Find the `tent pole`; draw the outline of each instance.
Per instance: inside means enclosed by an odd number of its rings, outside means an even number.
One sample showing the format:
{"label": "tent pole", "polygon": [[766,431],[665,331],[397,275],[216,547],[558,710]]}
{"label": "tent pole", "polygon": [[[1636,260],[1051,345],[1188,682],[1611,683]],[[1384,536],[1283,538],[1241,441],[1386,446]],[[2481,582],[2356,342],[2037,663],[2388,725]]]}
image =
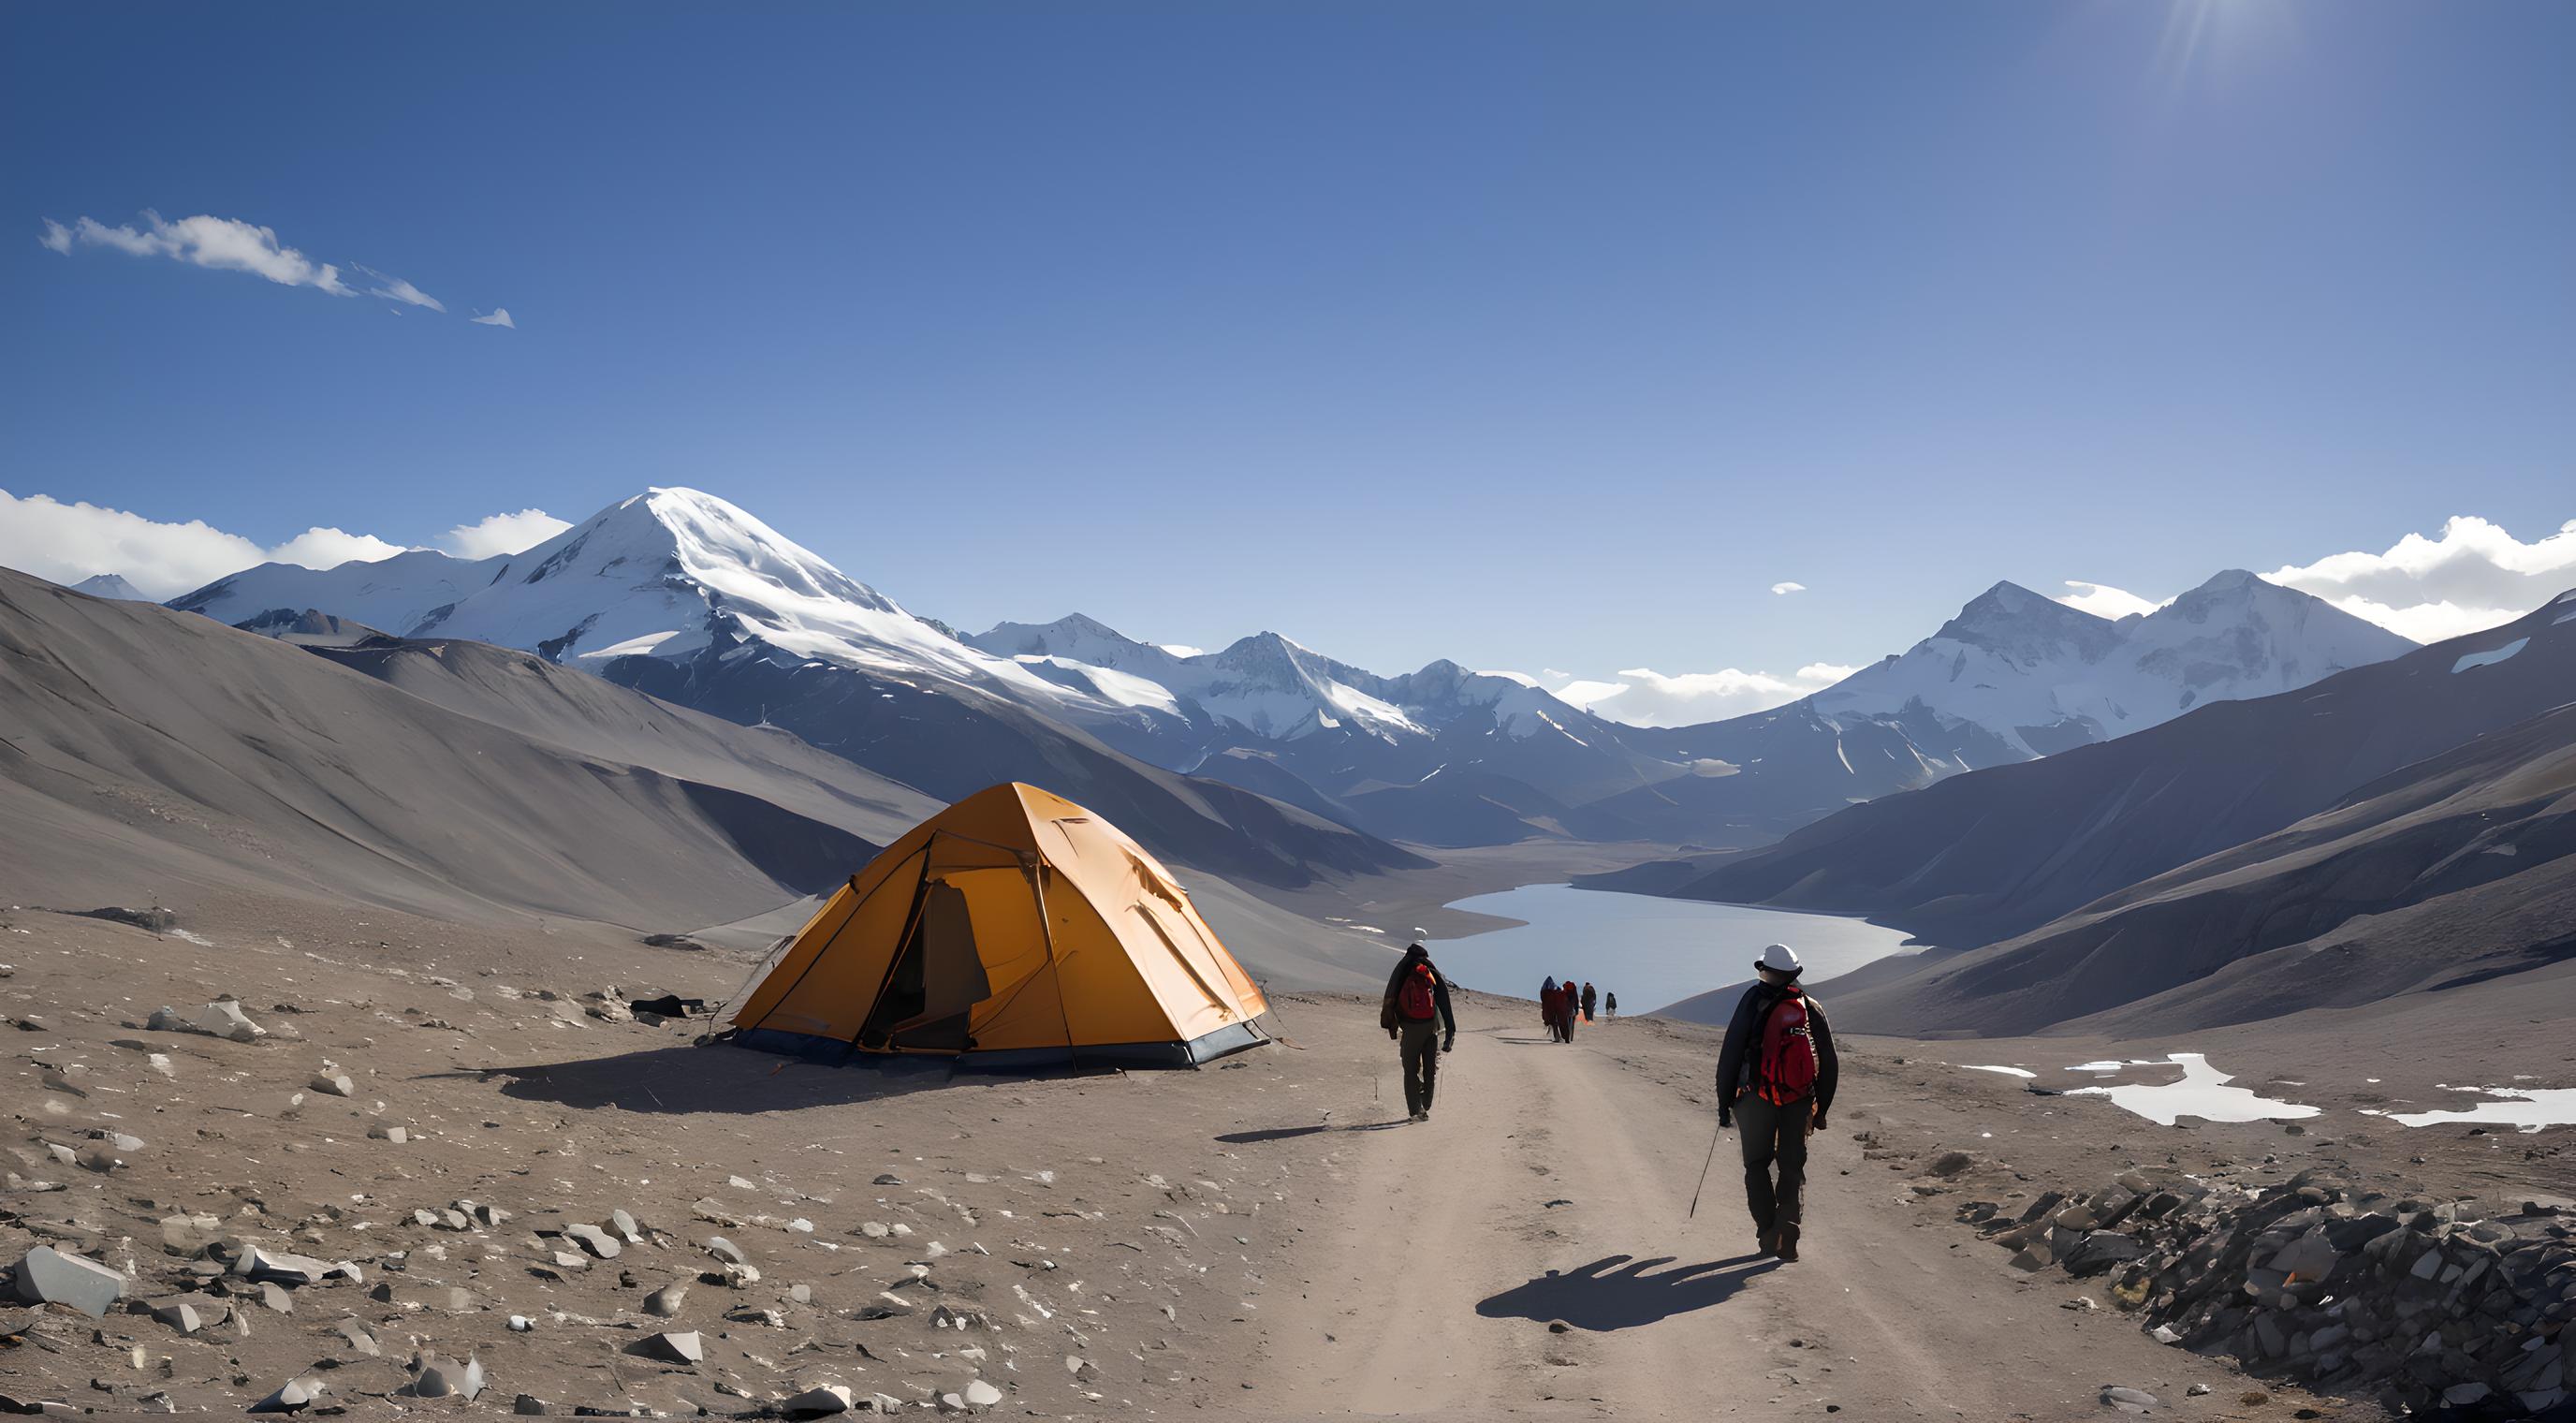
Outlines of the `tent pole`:
{"label": "tent pole", "polygon": [[1045,862],[1043,852],[1033,852],[1028,863],[1028,869],[1050,967],[1056,969],[1060,1018],[1065,1024],[1068,1065],[1078,1071],[1079,1061],[1068,1009],[1065,1004],[1061,965],[1057,957],[1044,894],[1043,877]]}

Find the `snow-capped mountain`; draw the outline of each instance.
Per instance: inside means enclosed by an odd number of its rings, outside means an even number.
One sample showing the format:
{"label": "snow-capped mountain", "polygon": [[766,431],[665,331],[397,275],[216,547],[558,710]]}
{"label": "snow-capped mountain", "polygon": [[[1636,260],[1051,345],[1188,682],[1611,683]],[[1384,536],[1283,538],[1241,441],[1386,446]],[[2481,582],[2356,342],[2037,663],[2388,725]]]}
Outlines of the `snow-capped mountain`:
{"label": "snow-capped mountain", "polygon": [[320,571],[269,563],[199,589],[170,604],[238,625],[266,625],[313,610],[413,638],[460,638],[514,647],[739,723],[776,725],[850,761],[945,799],[1012,778],[1044,782],[1103,812],[1175,859],[1267,883],[1300,884],[1320,869],[1362,870],[1409,859],[1395,847],[1219,781],[1187,778],[1122,755],[1079,729],[1128,709],[1042,678],[1014,660],[984,653],[909,612],[727,501],[690,489],[656,489],[622,502],[522,553],[472,562],[425,550]]}
{"label": "snow-capped mountain", "polygon": [[2416,644],[2298,591],[2273,585],[2243,570],[2229,569],[2154,612],[2110,621],[2063,605],[2008,582],[1994,585],[1926,640],[1805,699],[1808,706],[1828,719],[1928,717],[1932,758],[1979,766],[2027,759],[2157,726],[2201,704],[2291,691],[2339,671],[2401,655]]}
{"label": "snow-capped mountain", "polygon": [[1622,791],[1691,773],[1691,766],[1635,747],[1630,729],[1573,707],[1522,677],[1472,671],[1446,660],[1391,678],[1327,657],[1274,632],[1258,633],[1213,653],[1184,654],[1128,636],[1077,613],[1047,624],[1005,623],[968,640],[1065,686],[1119,701],[1138,714],[1096,732],[1135,755],[1277,795],[1365,829],[1443,844],[1473,844],[1543,835],[1591,834],[1622,839],[1645,831],[1580,815],[1576,807]]}
{"label": "snow-capped mountain", "polygon": [[145,596],[120,574],[104,573],[89,577],[69,586],[75,591],[105,599],[129,601],[148,601]]}
{"label": "snow-capped mountain", "polygon": [[1013,659],[1055,681],[1131,705],[1155,707],[1193,724],[1226,726],[1237,733],[1283,742],[1345,729],[1391,742],[1432,737],[1463,708],[1489,709],[1508,736],[1573,735],[1567,726],[1592,719],[1524,679],[1468,671],[1451,662],[1438,661],[1407,677],[1382,677],[1317,653],[1277,633],[1263,631],[1216,652],[1185,655],[1128,637],[1087,616],[1075,614],[1048,624],[1005,623],[967,640],[981,649]]}
{"label": "snow-capped mountain", "polygon": [[1525,679],[1436,661],[1415,672],[1383,677],[1266,631],[1204,654],[1141,641],[1079,614],[1044,624],[1006,623],[971,638],[910,612],[731,503],[693,489],[655,489],[617,504],[527,551],[472,562],[425,549],[326,570],[263,564],[173,601],[236,626],[301,627],[310,611],[406,637],[472,639],[516,648],[740,722],[783,726],[834,753],[934,794],[956,795],[1003,778],[1163,778],[1126,788],[1150,816],[1211,794],[1282,802],[1348,830],[1454,846],[1541,837],[1761,844],[1848,804],[2151,726],[2206,702],[2288,689],[2410,646],[2303,594],[2225,573],[2153,614],[2111,622],[2000,583],[1923,642],[1799,703],[1753,716],[1675,730],[1628,727],[1575,708]]}
{"label": "snow-capped mountain", "polygon": [[1051,708],[1076,702],[1080,695],[957,641],[725,500],[691,489],[658,488],[620,503],[522,553],[470,562],[428,549],[322,570],[268,563],[174,600],[171,605],[237,625],[274,610],[318,609],[411,637],[461,638],[534,651],[556,661],[594,667],[631,655],[685,662],[718,645],[762,644],[771,660],[825,662],[886,675],[941,681]]}

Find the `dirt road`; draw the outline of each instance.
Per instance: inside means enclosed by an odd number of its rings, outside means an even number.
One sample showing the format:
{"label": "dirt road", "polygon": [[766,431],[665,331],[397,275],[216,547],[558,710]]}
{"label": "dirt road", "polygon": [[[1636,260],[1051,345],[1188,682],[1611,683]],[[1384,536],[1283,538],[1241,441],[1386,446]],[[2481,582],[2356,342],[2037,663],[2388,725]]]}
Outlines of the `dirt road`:
{"label": "dirt road", "polygon": [[[1595,1025],[1564,1047],[1489,1001],[1469,1008],[1430,1123],[1381,1125],[1400,1110],[1358,1108],[1359,1121],[1278,1141],[1286,1150],[1318,1142],[1341,1202],[1331,1229],[1309,1232],[1296,1294],[1274,1290],[1264,1329],[1263,1397],[1285,1416],[1384,1415],[1465,1419],[1515,1414],[1650,1417],[2058,1418],[2102,1415],[2101,1390],[2111,1383],[2156,1392],[2179,1418],[2287,1416],[2287,1408],[2240,1406],[2247,1382],[2222,1366],[2157,1345],[2115,1316],[2060,1308],[2080,1291],[2063,1278],[2031,1284],[1883,1167],[1863,1162],[1851,1130],[1871,1109],[1847,1098],[1813,1144],[1804,1260],[1787,1265],[1754,1251],[1734,1134],[1723,1140],[1695,1221],[1683,1218],[1711,1137],[1704,1044],[1681,1045],[1643,1025]],[[1384,1097],[1398,1097],[1390,1051]]]}

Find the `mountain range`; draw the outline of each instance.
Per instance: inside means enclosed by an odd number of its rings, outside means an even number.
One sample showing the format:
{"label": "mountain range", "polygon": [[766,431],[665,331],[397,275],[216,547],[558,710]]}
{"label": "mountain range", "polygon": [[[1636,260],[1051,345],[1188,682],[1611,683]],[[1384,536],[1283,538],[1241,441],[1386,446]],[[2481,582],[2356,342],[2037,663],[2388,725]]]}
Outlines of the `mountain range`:
{"label": "mountain range", "polygon": [[[257,634],[139,601],[104,600],[0,569],[0,652],[13,672],[0,707],[0,903],[193,904],[241,893],[378,908],[540,934],[555,916],[625,926],[639,933],[691,932],[715,920],[779,920],[782,905],[838,884],[882,846],[940,808],[939,800],[825,752],[774,726],[745,726],[650,697],[529,653],[463,640],[405,640],[327,616],[272,620]],[[1328,934],[1192,861],[1192,899],[1264,979],[1287,986],[1368,988],[1382,971],[1372,945]],[[1236,841],[1213,835],[1183,848],[1227,852]],[[1300,839],[1270,849],[1280,859],[1304,853]],[[792,911],[760,943],[802,922]],[[1361,843],[1355,833],[1326,825],[1319,833]]]}
{"label": "mountain range", "polygon": [[[1083,792],[1175,833],[1207,817],[1264,816],[1267,803],[1371,837],[1453,848],[1532,838],[1758,846],[1852,803],[2151,726],[2201,703],[2298,686],[2413,645],[2308,596],[2231,571],[2152,614],[2112,622],[2000,583],[1923,642],[1797,704],[1678,730],[1623,725],[1571,705],[1524,676],[1435,661],[1414,672],[1382,677],[1266,631],[1202,654],[1135,639],[1081,614],[966,636],[908,611],[727,501],[696,490],[657,489],[621,502],[523,553],[469,561],[426,549],[322,571],[273,562],[212,583],[170,604],[239,626],[322,613],[410,638],[468,639],[515,647],[735,721],[788,727],[826,750],[942,797],[1006,779],[1079,766]],[[1263,873],[1291,880],[1300,872],[1281,862]]]}
{"label": "mountain range", "polygon": [[[1753,853],[1668,863],[1583,882],[1727,902],[1867,915],[1932,941],[1941,951],[1862,972],[1836,994],[1837,1020],[1910,1032],[2157,1031],[2258,1018],[2322,1003],[2355,1003],[2538,967],[2576,955],[2576,677],[2576,592],[2505,626],[2438,643],[2280,695],[2211,705],[2128,737],[1974,774],[1844,811]],[[1675,1007],[1683,1017],[1717,1014],[1730,1005],[1722,991]]]}

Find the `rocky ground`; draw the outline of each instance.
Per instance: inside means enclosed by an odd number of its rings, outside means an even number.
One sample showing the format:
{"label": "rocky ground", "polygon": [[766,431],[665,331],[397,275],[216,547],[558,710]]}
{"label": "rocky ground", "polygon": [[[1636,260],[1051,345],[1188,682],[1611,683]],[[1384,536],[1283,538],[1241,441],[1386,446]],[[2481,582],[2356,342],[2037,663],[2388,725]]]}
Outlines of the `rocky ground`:
{"label": "rocky ground", "polygon": [[[2384,1416],[2383,1388],[2314,1367],[2348,1318],[2396,1339],[2400,1299],[2342,1319],[2285,1268],[2273,1299],[2222,1297],[2307,1240],[2351,1258],[2410,1279],[2429,1247],[2439,1276],[2483,1247],[2561,1241],[2542,1188],[2564,1175],[2559,1130],[2513,1140],[2510,1187],[2486,1138],[2349,1121],[2159,1128],[2099,1100],[2035,1095],[1970,1045],[1854,1042],[1833,1126],[1816,1138],[1808,1258],[1791,1267],[1753,1257],[1726,1141],[1695,1218],[1685,1213],[1708,1140],[1709,1030],[1647,1021],[1597,1025],[1569,1048],[1543,1042],[1528,1004],[1471,996],[1433,1121],[1404,1126],[1394,1058],[1365,1001],[1285,994],[1274,1018],[1287,1040],[1203,1071],[994,1079],[923,1065],[829,1067],[691,1043],[704,1024],[633,1009],[663,994],[721,1000],[747,967],[743,956],[653,947],[571,922],[520,936],[244,897],[192,906],[183,922],[143,926],[18,907],[0,914],[7,1175],[0,1197],[0,1258],[43,1303],[0,1311],[0,1396],[104,1413],[292,1406],[371,1417],[415,1408],[692,1415],[944,1408],[1021,1416],[2070,1418],[2138,1408],[2195,1420]],[[2443,1347],[2478,1358],[2527,1305],[2488,1287]],[[2138,1238],[2139,1256],[2075,1277],[2060,1263],[2097,1230]],[[2228,1357],[2265,1316],[2304,1340],[2241,1371]],[[2010,1249],[1994,1243],[2055,1191],[2045,1226]],[[2206,1270],[2182,1268],[2215,1229],[2231,1233]],[[2053,1247],[2040,1268],[2015,1268],[2035,1238]]]}

